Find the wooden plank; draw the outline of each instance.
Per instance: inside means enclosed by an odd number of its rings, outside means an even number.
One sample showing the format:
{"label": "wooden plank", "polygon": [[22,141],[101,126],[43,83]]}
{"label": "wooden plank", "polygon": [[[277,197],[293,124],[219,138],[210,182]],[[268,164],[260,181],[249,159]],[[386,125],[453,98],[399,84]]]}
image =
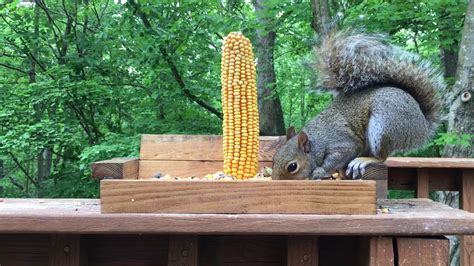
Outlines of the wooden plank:
{"label": "wooden plank", "polygon": [[[223,161],[160,161],[144,160],[140,160],[139,165],[140,170],[139,173],[139,179],[148,179],[154,177],[157,173],[166,174],[176,177],[203,176],[221,171],[223,171]],[[265,166],[271,167],[272,162],[259,162],[259,169]]]}
{"label": "wooden plank", "polygon": [[474,158],[430,158],[408,157],[389,157],[385,162],[388,167],[391,168],[401,167],[404,168],[474,168]]}
{"label": "wooden plank", "polygon": [[13,265],[14,266],[47,266],[49,262],[49,235],[43,234],[0,234],[0,265],[5,266]]}
{"label": "wooden plank", "polygon": [[[212,135],[146,135],[142,135],[140,150],[140,160],[168,160],[173,161],[177,160],[186,161],[223,161],[222,142],[222,136]],[[259,161],[272,161],[273,156],[279,146],[282,145],[285,139],[284,137],[267,137],[263,136],[259,138],[260,142],[259,149]]]}
{"label": "wooden plank", "polygon": [[371,237],[369,240],[369,248],[368,253],[369,251],[368,257],[369,263],[364,265],[377,266],[393,266],[395,262],[393,246],[393,241],[392,237]]}
{"label": "wooden plank", "polygon": [[448,265],[449,259],[449,240],[445,238],[411,238],[399,237],[396,238],[398,258],[398,265],[415,266]]}
{"label": "wooden plank", "polygon": [[389,209],[389,214],[365,215],[315,215],[293,214],[179,214],[175,213],[165,214],[101,214],[99,200],[93,199],[5,199],[0,204],[0,233],[54,233],[101,234],[121,233],[128,234],[142,233],[157,234],[216,234],[303,235],[401,235],[467,235],[474,234],[474,214],[425,199],[381,200],[377,201],[377,206]]}
{"label": "wooden plank", "polygon": [[169,243],[168,260],[168,266],[198,266],[198,237],[195,235],[174,235],[170,237]]}
{"label": "wooden plank", "polygon": [[428,170],[423,168],[424,169],[417,169],[417,180],[416,197],[419,198],[429,198],[429,174]]}
{"label": "wooden plank", "polygon": [[299,213],[322,214],[375,214],[376,208],[375,182],[358,180],[290,181],[208,181],[168,181],[146,180],[101,180],[101,212],[106,213]]}
{"label": "wooden plank", "polygon": [[[461,208],[465,210],[470,212],[474,212],[474,169],[464,169],[462,173],[462,190],[460,198],[461,198]],[[461,239],[460,251],[461,265],[474,265],[474,236],[462,236]]]}
{"label": "wooden plank", "polygon": [[75,266],[88,265],[82,256],[82,262],[81,260],[80,235],[76,234],[72,235],[58,234],[54,234],[50,236],[50,251],[49,266]]}
{"label": "wooden plank", "polygon": [[319,257],[318,238],[314,236],[288,236],[287,265],[290,266],[317,266],[319,261]]}
{"label": "wooden plank", "polygon": [[95,162],[91,165],[92,169],[92,177],[98,179],[110,178],[115,179],[138,179],[138,158],[114,158],[114,159]]}
{"label": "wooden plank", "polygon": [[81,240],[82,245],[87,251],[89,266],[122,266],[129,265],[134,266],[157,265],[162,266],[167,265],[168,257],[168,249],[169,237],[165,235],[135,234],[109,234],[107,235],[101,234],[82,235]]}
{"label": "wooden plank", "polygon": [[212,235],[210,236],[200,236],[199,245],[199,265],[243,265],[252,265],[279,266],[283,265],[286,260],[287,246],[287,236],[265,236],[257,235],[253,236],[243,235],[220,235],[216,236]]}
{"label": "wooden plank", "polygon": [[319,254],[318,253],[319,261],[319,265],[346,265],[357,266],[368,265],[366,264],[360,263],[360,254],[361,248],[359,239],[361,237],[347,236],[318,236]]}
{"label": "wooden plank", "polygon": [[[210,135],[142,135],[141,149],[140,153],[141,155],[140,159],[151,160],[223,160],[222,153],[222,136]],[[474,158],[424,158],[402,157],[389,157],[385,162],[388,167],[419,168],[474,168]],[[260,139],[259,161],[271,161],[274,154],[278,148],[285,140],[284,136],[275,137],[269,136],[261,136]]]}
{"label": "wooden plank", "polygon": [[[432,169],[427,169],[429,177],[429,187],[431,191],[461,191],[461,169],[449,168],[434,168]],[[392,190],[416,190],[417,182],[417,168],[388,168],[388,188]]]}
{"label": "wooden plank", "polygon": [[388,196],[388,180],[377,180],[376,183],[376,189],[377,199],[386,199]]}

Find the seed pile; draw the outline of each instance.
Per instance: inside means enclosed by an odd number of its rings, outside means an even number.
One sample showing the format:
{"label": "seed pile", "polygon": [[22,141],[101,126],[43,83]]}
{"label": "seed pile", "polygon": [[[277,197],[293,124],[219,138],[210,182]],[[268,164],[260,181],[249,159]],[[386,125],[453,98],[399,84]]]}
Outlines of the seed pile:
{"label": "seed pile", "polygon": [[[234,177],[230,175],[226,175],[225,173],[221,172],[216,172],[218,173],[210,174],[206,175],[202,177],[195,176],[185,177],[175,177],[168,175],[162,175],[158,173],[154,176],[159,180],[197,180],[203,180],[222,181],[237,180],[241,180]],[[271,177],[271,168],[267,167],[264,167],[261,172],[250,178],[246,179],[247,180],[272,180]]]}

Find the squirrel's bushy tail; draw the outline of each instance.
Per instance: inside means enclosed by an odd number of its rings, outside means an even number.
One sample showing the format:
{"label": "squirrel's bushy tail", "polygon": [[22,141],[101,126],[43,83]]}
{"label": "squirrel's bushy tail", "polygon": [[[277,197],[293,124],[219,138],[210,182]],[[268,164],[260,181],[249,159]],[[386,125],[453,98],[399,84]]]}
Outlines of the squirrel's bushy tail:
{"label": "squirrel's bushy tail", "polygon": [[441,74],[428,61],[421,59],[418,55],[405,51],[398,47],[388,44],[384,35],[376,34],[356,33],[351,31],[331,32],[316,49],[318,58],[315,65],[320,73],[321,86],[325,89],[335,90],[344,93],[349,93],[373,86],[382,85],[396,86],[410,94],[418,103],[427,120],[433,128],[436,124],[438,119],[439,100],[437,94],[445,85]]}

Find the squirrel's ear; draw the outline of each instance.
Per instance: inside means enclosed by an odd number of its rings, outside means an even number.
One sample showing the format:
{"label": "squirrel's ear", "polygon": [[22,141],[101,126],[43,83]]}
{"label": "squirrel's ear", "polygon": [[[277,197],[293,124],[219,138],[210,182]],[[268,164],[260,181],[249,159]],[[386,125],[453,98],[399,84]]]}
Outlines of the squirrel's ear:
{"label": "squirrel's ear", "polygon": [[289,128],[288,127],[286,134],[286,139],[289,140],[296,135],[296,133],[294,128],[293,126]]}
{"label": "squirrel's ear", "polygon": [[303,131],[301,131],[298,135],[298,145],[305,153],[309,153],[310,151],[310,143],[307,134]]}

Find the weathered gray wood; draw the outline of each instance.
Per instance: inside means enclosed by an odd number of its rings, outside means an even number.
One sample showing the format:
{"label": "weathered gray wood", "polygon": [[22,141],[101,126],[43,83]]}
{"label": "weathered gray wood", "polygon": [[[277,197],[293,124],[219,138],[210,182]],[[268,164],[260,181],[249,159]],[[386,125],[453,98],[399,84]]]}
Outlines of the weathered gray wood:
{"label": "weathered gray wood", "polygon": [[368,265],[373,266],[393,266],[395,262],[393,246],[393,241],[392,237],[372,237],[368,240],[369,250],[369,256],[368,261],[369,261]]}
{"label": "weathered gray wood", "polygon": [[474,168],[474,158],[436,158],[402,157],[389,157],[384,163],[390,168]]}
{"label": "weathered gray wood", "polygon": [[[385,236],[375,236],[373,237],[362,237],[358,238],[354,249],[356,249],[357,254],[356,258],[351,259],[356,262],[352,264],[357,265],[380,266],[395,266],[395,257],[393,243],[393,238]],[[337,254],[333,254],[333,256],[337,256]]]}
{"label": "weathered gray wood", "polygon": [[397,245],[398,261],[399,265],[414,266],[448,265],[449,259],[449,240],[443,237],[435,238],[420,238],[418,237],[414,238],[398,237],[396,239]]}
{"label": "weathered gray wood", "polygon": [[474,234],[474,214],[450,207],[424,199],[408,200],[378,200],[378,205],[389,209],[390,214],[364,215],[344,215],[246,214],[233,215],[227,214],[100,214],[99,200],[87,199],[4,199],[0,204],[0,233],[148,233],[221,234],[268,234],[283,235],[288,234],[331,235],[453,235]]}

